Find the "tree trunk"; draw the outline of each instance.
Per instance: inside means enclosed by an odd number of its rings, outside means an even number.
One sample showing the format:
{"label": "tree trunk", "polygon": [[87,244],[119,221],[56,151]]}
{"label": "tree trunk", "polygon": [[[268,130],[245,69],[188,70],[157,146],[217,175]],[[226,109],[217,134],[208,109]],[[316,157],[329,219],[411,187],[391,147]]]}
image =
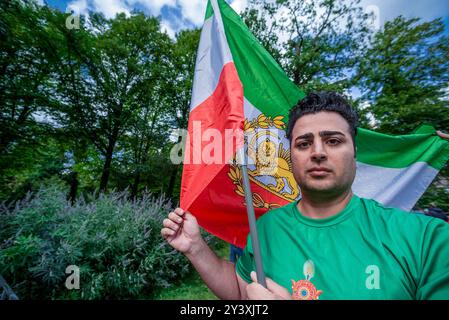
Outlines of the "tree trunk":
{"label": "tree trunk", "polygon": [[106,155],[106,159],[104,164],[101,178],[100,183],[100,192],[102,192],[106,191],[107,186],[109,178],[111,165],[112,159],[112,152],[109,152],[109,149]]}
{"label": "tree trunk", "polygon": [[73,205],[76,199],[79,182],[78,179],[78,173],[76,172],[72,172],[70,176],[70,189],[68,197],[69,200],[72,204]]}
{"label": "tree trunk", "polygon": [[135,176],[134,181],[131,192],[131,198],[135,198],[137,196],[138,188],[138,187],[140,183],[140,172],[138,171]]}
{"label": "tree trunk", "polygon": [[170,176],[169,185],[167,191],[167,196],[170,196],[168,197],[173,198],[173,193],[176,180],[178,171],[178,165],[175,165],[173,169]]}
{"label": "tree trunk", "polygon": [[114,130],[113,136],[109,139],[109,143],[106,152],[105,157],[106,157],[104,165],[100,182],[100,192],[105,192],[107,188],[108,181],[109,179],[111,166],[113,153],[115,146],[118,134],[118,130]]}

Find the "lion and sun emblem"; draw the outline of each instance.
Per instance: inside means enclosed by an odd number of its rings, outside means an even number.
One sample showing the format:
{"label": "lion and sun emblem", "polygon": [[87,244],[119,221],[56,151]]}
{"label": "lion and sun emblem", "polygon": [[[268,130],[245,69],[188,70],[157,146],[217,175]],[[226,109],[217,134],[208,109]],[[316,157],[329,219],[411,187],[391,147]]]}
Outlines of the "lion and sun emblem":
{"label": "lion and sun emblem", "polygon": [[[262,188],[289,202],[296,200],[300,197],[300,190],[294,178],[288,145],[288,141],[285,136],[285,124],[283,121],[284,116],[271,117],[261,114],[258,117],[250,121],[246,119],[244,123],[244,131],[247,138],[248,172],[250,180]],[[234,162],[230,166],[228,175],[236,186],[235,192],[244,198],[244,193],[240,169]],[[279,204],[269,202],[256,192],[253,192],[253,203],[255,207],[270,209],[282,206]],[[287,144],[286,148],[283,146]]]}

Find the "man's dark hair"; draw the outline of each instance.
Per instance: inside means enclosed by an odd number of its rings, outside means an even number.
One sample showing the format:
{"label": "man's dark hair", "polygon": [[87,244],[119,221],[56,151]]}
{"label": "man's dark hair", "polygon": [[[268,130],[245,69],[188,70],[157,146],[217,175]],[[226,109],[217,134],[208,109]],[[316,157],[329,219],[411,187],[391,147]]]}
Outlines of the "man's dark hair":
{"label": "man's dark hair", "polygon": [[335,112],[339,114],[347,121],[353,142],[355,148],[355,137],[357,133],[358,116],[344,97],[334,92],[311,92],[290,110],[289,119],[287,130],[287,137],[291,142],[293,129],[297,120],[301,117],[308,114],[314,114],[322,111]]}

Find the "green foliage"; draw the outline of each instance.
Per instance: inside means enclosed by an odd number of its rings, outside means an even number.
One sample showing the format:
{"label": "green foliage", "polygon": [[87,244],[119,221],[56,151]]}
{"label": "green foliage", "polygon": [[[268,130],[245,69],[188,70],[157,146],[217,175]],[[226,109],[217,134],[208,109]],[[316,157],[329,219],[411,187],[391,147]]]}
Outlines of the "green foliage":
{"label": "green foliage", "polygon": [[70,184],[70,198],[100,189],[105,191],[108,186],[122,190],[129,188],[132,196],[137,196],[146,188],[178,198],[174,191],[179,189],[179,167],[169,163],[169,136],[172,128],[187,128],[192,81],[200,30],[182,31],[172,40],[162,31],[158,19],[135,11],[130,17],[121,14],[110,20],[95,12],[89,15],[90,25],[83,16],[79,29],[68,30],[65,25],[67,15],[47,6],[38,6],[32,1],[11,0],[0,10],[0,200],[13,201],[21,198],[29,191],[35,191],[40,182],[50,176],[56,176]]}
{"label": "green foliage", "polygon": [[[189,263],[183,255],[173,250],[160,235],[163,217],[169,212],[171,204],[162,197],[156,199],[146,192],[139,200],[130,201],[127,192],[93,195],[87,200],[79,199],[72,206],[66,199],[66,194],[58,188],[44,188],[34,195],[29,195],[12,209],[3,208],[0,214],[0,273],[22,299],[120,299],[151,298],[154,292],[171,287],[173,282],[181,279],[189,273]],[[69,291],[65,286],[66,277],[65,270],[68,265],[77,265],[80,269],[80,290]],[[206,236],[208,243],[213,244],[211,236]]]}
{"label": "green foliage", "polygon": [[[164,289],[156,293],[154,297],[155,300],[216,300],[218,299],[212,291],[207,286],[196,271],[194,269],[186,278],[176,283],[173,287]],[[230,253],[230,247],[228,243],[218,239],[215,249],[217,256],[228,261]]]}
{"label": "green foliage", "polygon": [[340,92],[351,87],[351,75],[369,42],[372,31],[369,26],[371,16],[365,13],[358,0],[345,1],[337,0],[302,1],[298,0],[272,1],[251,0],[248,7],[242,14],[244,21],[265,47],[281,65],[286,72],[296,84],[305,90],[333,89],[338,88]]}
{"label": "green foliage", "polygon": [[0,201],[12,202],[23,198],[27,192],[33,192],[38,190],[43,183],[52,182],[56,184],[62,182],[65,158],[64,154],[64,150],[56,140],[46,134],[36,138],[34,146],[29,146],[26,144],[20,144],[14,148],[10,153],[0,158]]}
{"label": "green foliage", "polygon": [[449,164],[446,165],[440,172],[432,183],[423,195],[419,200],[415,206],[415,208],[426,208],[433,207],[440,208],[446,212],[449,212]]}
{"label": "green foliage", "polygon": [[368,109],[374,118],[377,130],[391,134],[406,134],[411,132],[421,124],[426,122],[441,130],[447,130],[449,126],[449,100],[447,94],[449,79],[449,62],[447,58],[449,51],[449,37],[444,35],[444,24],[442,20],[438,19],[428,22],[422,22],[417,18],[407,19],[401,16],[386,23],[383,30],[376,34],[372,43],[358,69],[358,76],[354,79],[364,92],[364,98],[370,105]]}
{"label": "green foliage", "polygon": [[45,21],[52,15],[49,11],[29,1],[5,1],[0,8],[0,156],[9,155],[18,144],[29,146],[45,131],[45,126],[37,122],[33,115],[48,110],[54,105],[55,101],[51,92],[51,79],[52,65],[56,62],[56,58],[49,43],[53,33],[48,30]]}

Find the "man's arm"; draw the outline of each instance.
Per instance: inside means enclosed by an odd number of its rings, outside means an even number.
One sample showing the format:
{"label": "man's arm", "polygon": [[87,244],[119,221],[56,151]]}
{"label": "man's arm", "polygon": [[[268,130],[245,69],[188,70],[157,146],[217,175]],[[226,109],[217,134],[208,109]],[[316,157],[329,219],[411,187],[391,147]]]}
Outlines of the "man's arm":
{"label": "man's arm", "polygon": [[186,254],[187,257],[198,272],[203,280],[215,295],[221,299],[234,300],[246,299],[246,288],[247,284],[236,272],[234,264],[218,257],[206,244],[202,238],[201,241],[202,243],[195,247],[193,252]]}
{"label": "man's arm", "polygon": [[233,300],[246,299],[246,289],[247,283],[236,274],[234,264],[219,258],[208,246],[201,236],[199,227],[195,217],[189,213],[177,207],[174,212],[170,212],[167,219],[164,219],[163,224],[164,228],[160,231],[162,235],[173,248],[185,254],[206,284],[216,296],[222,299],[229,299]]}
{"label": "man's arm", "polygon": [[208,246],[201,236],[199,227],[195,217],[189,213],[177,207],[174,212],[170,212],[167,219],[164,219],[161,234],[173,248],[185,254],[206,284],[216,296],[222,299],[235,300],[258,299],[291,299],[291,296],[287,289],[282,287],[267,277],[267,289],[257,283],[255,272],[251,272],[251,278],[253,282],[249,284],[237,274],[234,264],[228,261],[219,258]]}

